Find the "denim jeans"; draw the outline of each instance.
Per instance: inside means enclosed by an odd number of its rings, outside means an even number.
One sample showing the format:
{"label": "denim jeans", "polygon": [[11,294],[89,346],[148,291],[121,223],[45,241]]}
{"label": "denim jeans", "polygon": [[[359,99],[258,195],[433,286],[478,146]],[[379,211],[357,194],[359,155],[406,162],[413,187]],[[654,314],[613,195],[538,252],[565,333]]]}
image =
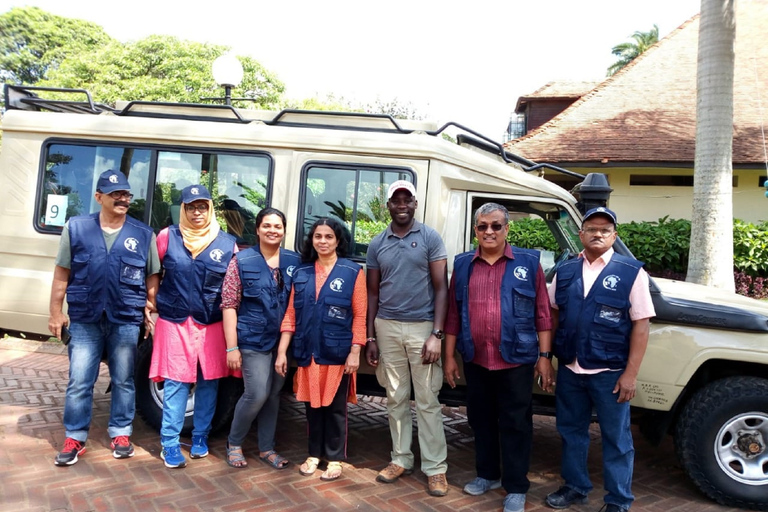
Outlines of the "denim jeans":
{"label": "denim jeans", "polygon": [[242,446],[254,420],[258,421],[258,444],[260,452],[269,452],[275,448],[275,434],[280,400],[279,393],[283,386],[285,378],[274,371],[274,363],[276,356],[276,352],[262,352],[241,348],[242,366],[242,372],[244,384],[244,392],[236,405],[228,441],[230,446]]}
{"label": "denim jeans", "polygon": [[556,423],[563,445],[561,474],[566,486],[586,495],[593,488],[588,475],[587,458],[590,441],[589,428],[593,406],[597,416],[601,432],[602,444],[604,485],[607,493],[603,501],[628,509],[634,499],[631,490],[634,459],[634,450],[630,424],[630,407],[628,402],[617,403],[618,393],[614,395],[613,390],[623,371],[606,371],[596,374],[576,374],[566,367],[560,366],[557,377],[556,404]]}
{"label": "denim jeans", "polygon": [[[161,429],[161,445],[165,448],[179,445],[179,439],[184,423],[187,402],[192,384],[166,379],[164,383],[163,414]],[[193,436],[207,436],[211,429],[211,424],[217,403],[218,379],[204,380],[200,366],[198,366],[197,380],[194,397]]]}
{"label": "denim jeans", "polygon": [[132,434],[132,423],[135,413],[135,398],[134,371],[139,333],[139,325],[114,324],[108,321],[105,314],[97,323],[71,323],[70,330],[72,337],[68,347],[70,365],[63,420],[66,436],[82,442],[87,440],[92,417],[93,395],[94,386],[98,378],[101,357],[106,349],[111,383],[111,403],[108,433],[111,438]]}

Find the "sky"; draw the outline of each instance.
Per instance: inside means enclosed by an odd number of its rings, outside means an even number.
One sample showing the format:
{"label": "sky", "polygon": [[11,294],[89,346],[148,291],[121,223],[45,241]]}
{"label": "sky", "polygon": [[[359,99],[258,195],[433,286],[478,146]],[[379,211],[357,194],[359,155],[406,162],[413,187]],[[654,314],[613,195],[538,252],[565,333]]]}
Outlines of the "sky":
{"label": "sky", "polygon": [[397,100],[412,105],[421,114],[441,124],[452,120],[500,142],[519,97],[531,93],[551,81],[604,80],[606,70],[615,60],[610,48],[629,39],[635,31],[649,31],[656,23],[662,38],[699,12],[700,0],[441,0],[390,0],[383,2],[356,0],[235,0],[212,2],[185,2],[166,0],[136,0],[116,3],[100,0],[0,0],[0,14],[13,7],[34,6],[61,16],[87,20],[101,25],[110,36],[126,43],[154,34],[172,35],[184,39],[229,46],[237,54],[253,57],[285,83],[287,98],[324,97],[329,94],[362,103]]}

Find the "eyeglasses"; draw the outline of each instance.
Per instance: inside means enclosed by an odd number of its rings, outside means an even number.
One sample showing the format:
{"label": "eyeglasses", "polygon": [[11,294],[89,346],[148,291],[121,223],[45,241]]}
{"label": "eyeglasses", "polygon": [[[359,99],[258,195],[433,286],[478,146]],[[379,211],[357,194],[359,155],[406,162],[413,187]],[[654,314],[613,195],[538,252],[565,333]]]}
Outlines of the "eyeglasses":
{"label": "eyeglasses", "polygon": [[285,285],[282,273],[280,269],[281,268],[273,268],[272,271],[273,278],[274,278],[277,284],[278,289],[281,291],[283,290]]}
{"label": "eyeglasses", "polygon": [[114,200],[119,200],[123,198],[125,198],[129,200],[130,201],[135,196],[129,192],[123,191],[115,191],[108,194],[106,194]]}
{"label": "eyeglasses", "polygon": [[186,204],[185,207],[186,212],[191,213],[198,211],[202,213],[206,213],[209,209],[209,205],[204,203],[196,205],[192,204]]}
{"label": "eyeglasses", "polygon": [[598,234],[602,236],[608,236],[615,232],[613,229],[605,228],[593,228],[585,228],[581,230],[586,234],[592,236]]}
{"label": "eyeglasses", "polygon": [[504,225],[496,223],[488,224],[483,224],[485,223],[476,225],[476,229],[480,232],[486,232],[489,227],[495,232],[501,231],[503,229]]}

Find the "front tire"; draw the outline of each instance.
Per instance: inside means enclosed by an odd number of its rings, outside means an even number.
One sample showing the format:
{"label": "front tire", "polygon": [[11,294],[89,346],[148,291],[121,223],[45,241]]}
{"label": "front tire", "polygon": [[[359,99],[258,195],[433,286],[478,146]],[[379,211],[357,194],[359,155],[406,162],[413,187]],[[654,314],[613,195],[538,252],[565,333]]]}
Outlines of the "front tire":
{"label": "front tire", "polygon": [[676,426],[675,435],[675,447],[679,458],[688,475],[704,494],[723,505],[758,510],[768,510],[768,380],[755,377],[731,377],[712,382],[697,392],[684,408]]}

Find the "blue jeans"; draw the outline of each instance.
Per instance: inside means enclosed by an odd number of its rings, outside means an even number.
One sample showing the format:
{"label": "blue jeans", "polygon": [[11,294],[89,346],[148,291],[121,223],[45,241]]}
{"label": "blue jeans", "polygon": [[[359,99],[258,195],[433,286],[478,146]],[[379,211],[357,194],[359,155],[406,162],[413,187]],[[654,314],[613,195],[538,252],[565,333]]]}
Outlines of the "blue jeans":
{"label": "blue jeans", "polygon": [[95,323],[71,323],[70,330],[72,337],[68,347],[70,365],[63,420],[66,436],[81,442],[87,441],[92,415],[94,385],[98,379],[101,357],[106,349],[111,383],[111,403],[108,433],[111,438],[132,434],[132,423],[135,413],[135,396],[134,371],[139,333],[139,325],[114,324],[108,321],[105,314],[99,321]]}
{"label": "blue jeans", "polygon": [[[165,448],[179,445],[179,439],[184,423],[187,402],[192,384],[166,379],[164,383],[163,414],[161,429],[161,445]],[[194,397],[193,436],[207,436],[211,429],[211,425],[217,402],[218,379],[205,380],[199,365]]]}
{"label": "blue jeans", "polygon": [[260,452],[269,452],[275,448],[275,434],[280,400],[279,393],[283,386],[285,378],[274,371],[274,363],[276,356],[276,352],[261,352],[241,348],[242,370],[244,385],[244,392],[236,406],[228,440],[229,446],[242,446],[246,436],[254,420],[258,420],[258,443]]}
{"label": "blue jeans", "polygon": [[623,371],[606,371],[596,374],[576,374],[565,366],[560,366],[557,377],[556,402],[556,423],[563,445],[561,474],[566,486],[586,495],[592,490],[587,467],[587,458],[590,441],[589,428],[593,406],[597,416],[601,432],[602,444],[604,485],[607,492],[604,502],[628,509],[634,499],[631,490],[634,459],[634,450],[630,424],[630,407],[628,402],[617,403],[618,394],[612,392]]}

